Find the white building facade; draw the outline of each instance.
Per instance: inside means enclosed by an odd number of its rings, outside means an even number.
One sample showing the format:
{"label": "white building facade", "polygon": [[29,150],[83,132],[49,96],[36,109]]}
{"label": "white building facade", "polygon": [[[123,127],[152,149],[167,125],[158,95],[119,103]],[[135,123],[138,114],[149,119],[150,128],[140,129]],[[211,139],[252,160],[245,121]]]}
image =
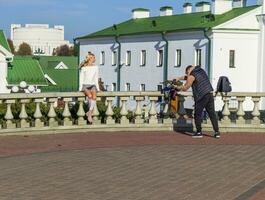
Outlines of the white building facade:
{"label": "white building facade", "polygon": [[32,52],[35,55],[45,55],[49,56],[53,54],[54,49],[62,45],[66,45],[70,46],[70,42],[64,39],[64,26],[60,25],[56,25],[50,28],[48,24],[25,24],[27,25],[23,26],[20,24],[12,24],[11,27],[11,39],[13,42],[16,50],[20,47],[18,46],[24,42],[27,43],[31,46]]}
{"label": "white building facade", "polygon": [[[141,12],[150,12],[145,9],[133,10],[133,19],[135,23],[130,20],[119,25],[82,37],[78,38],[80,45],[80,62],[84,59],[88,51],[94,52],[97,58],[97,63],[100,67],[100,74],[103,80],[108,87],[108,90],[116,90],[119,83],[121,92],[129,89],[135,91],[144,90],[156,90],[161,88],[161,82],[184,74],[187,65],[200,65],[207,72],[214,87],[216,87],[219,76],[227,76],[231,83],[234,92],[265,92],[265,87],[263,86],[265,82],[264,65],[264,6],[259,5],[246,7],[244,1],[240,2],[234,2],[231,0],[215,0],[209,7],[209,3],[201,2],[196,4],[196,13],[187,12],[187,8],[190,4],[185,3],[184,10],[185,14],[168,16],[152,17]],[[184,25],[191,20],[199,21],[193,25]],[[176,25],[168,26],[169,20],[175,20]],[[119,50],[120,45],[120,70],[118,70]],[[146,31],[142,30],[139,24],[146,27]],[[134,26],[134,30],[130,30],[130,26]],[[183,20],[181,24],[177,20]],[[263,19],[258,20],[257,16]],[[123,26],[127,23],[128,27]],[[149,28],[153,25],[153,29]]]}

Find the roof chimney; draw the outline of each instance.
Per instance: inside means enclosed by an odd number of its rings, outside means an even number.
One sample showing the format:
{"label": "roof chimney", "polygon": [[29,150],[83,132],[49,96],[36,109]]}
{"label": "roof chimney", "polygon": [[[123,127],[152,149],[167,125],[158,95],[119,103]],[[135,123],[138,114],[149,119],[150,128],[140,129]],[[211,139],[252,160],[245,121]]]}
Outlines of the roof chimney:
{"label": "roof chimney", "polygon": [[246,0],[233,0],[233,4],[232,2],[233,8],[244,7],[246,6]]}
{"label": "roof chimney", "polygon": [[232,0],[213,0],[212,3],[211,11],[213,15],[214,14],[215,15],[222,14],[231,10],[232,10]]}
{"label": "roof chimney", "polygon": [[210,11],[210,4],[211,3],[202,1],[197,3],[196,2],[195,8],[196,6],[196,12],[205,12]]}
{"label": "roof chimney", "polygon": [[134,19],[145,18],[149,18],[150,16],[150,11],[149,9],[141,8],[136,8],[132,10],[132,18]]}
{"label": "roof chimney", "polygon": [[192,13],[192,4],[190,3],[184,3],[183,5],[184,13]]}
{"label": "roof chimney", "polygon": [[173,7],[167,6],[163,6],[165,7],[161,7],[160,10],[160,16],[172,16],[173,12]]}

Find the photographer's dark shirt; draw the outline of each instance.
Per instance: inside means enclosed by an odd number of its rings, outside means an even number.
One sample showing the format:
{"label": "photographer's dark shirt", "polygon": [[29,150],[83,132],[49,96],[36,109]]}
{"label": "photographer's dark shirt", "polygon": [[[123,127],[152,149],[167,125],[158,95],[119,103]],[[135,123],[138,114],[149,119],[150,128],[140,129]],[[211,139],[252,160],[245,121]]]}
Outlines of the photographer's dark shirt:
{"label": "photographer's dark shirt", "polygon": [[192,71],[190,75],[194,76],[195,78],[195,79],[192,85],[192,89],[194,98],[195,101],[199,101],[201,99],[207,94],[211,93],[213,90],[213,88],[206,73],[200,66],[196,66]]}

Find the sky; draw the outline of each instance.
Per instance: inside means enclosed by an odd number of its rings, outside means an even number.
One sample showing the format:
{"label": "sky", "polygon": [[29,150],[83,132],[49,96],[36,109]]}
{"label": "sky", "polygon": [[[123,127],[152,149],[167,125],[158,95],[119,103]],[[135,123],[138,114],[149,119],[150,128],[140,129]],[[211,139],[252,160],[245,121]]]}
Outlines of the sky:
{"label": "sky", "polygon": [[[193,0],[189,1],[185,0],[0,0],[0,8],[1,14],[0,27],[5,33],[8,38],[10,37],[10,24],[30,24],[34,23],[41,24],[49,24],[50,26],[59,25],[65,25],[65,39],[72,41],[76,37],[82,36],[102,29],[113,25],[131,18],[131,9],[141,7],[151,9],[151,16],[159,15],[159,8],[163,6],[172,6],[174,9],[174,14],[180,13],[184,12],[182,6],[185,2],[190,2],[194,4],[202,0]],[[248,0],[248,5],[252,5],[256,4],[256,0]]]}

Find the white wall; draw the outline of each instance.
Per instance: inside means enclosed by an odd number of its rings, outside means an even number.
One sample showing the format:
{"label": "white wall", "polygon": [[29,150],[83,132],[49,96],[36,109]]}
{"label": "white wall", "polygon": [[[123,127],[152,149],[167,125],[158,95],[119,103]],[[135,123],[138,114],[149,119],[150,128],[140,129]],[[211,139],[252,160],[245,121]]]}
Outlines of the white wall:
{"label": "white wall", "polygon": [[[145,84],[145,90],[157,90],[157,86],[160,85],[163,79],[164,66],[160,67],[157,66],[157,50],[161,49],[165,51],[165,43],[162,39],[161,34],[155,35],[128,36],[120,38],[121,46],[121,63],[125,63],[121,68],[121,91],[125,91],[125,84],[130,83],[131,87],[131,91],[140,91],[140,84]],[[168,74],[168,79],[172,79],[185,73],[186,65],[195,64],[195,49],[198,48],[202,50],[202,67],[207,66],[207,41],[204,37],[202,32],[194,32],[192,33],[178,33],[170,34],[166,37],[169,41],[169,51]],[[80,63],[84,58],[89,50],[95,54],[97,59],[96,63],[100,69],[100,74],[105,84],[110,85],[108,89],[111,89],[111,84],[117,82],[116,66],[111,66],[112,54],[111,55],[112,49],[116,49],[118,51],[114,38],[104,38],[100,39],[94,39],[84,40],[80,42]],[[182,63],[181,67],[175,67],[176,49],[182,49]],[[146,50],[146,66],[140,66],[140,55],[142,50]],[[100,56],[100,51],[105,51],[105,57],[106,59],[104,67],[99,65]],[[125,66],[126,51],[131,51],[131,66]]]}
{"label": "white wall", "polygon": [[6,58],[0,51],[0,93],[9,93],[9,91],[6,86],[7,86],[7,80],[6,82],[7,72],[7,67]]}
{"label": "white wall", "polygon": [[65,44],[70,45],[69,41],[64,40],[64,27],[62,26],[56,26],[52,28],[49,28],[48,25],[27,25],[24,27],[18,24],[16,25],[11,25],[11,38],[13,41],[14,45],[16,49],[17,50],[20,44],[24,42],[28,43],[31,46],[33,53],[37,50],[39,49],[44,51],[46,53],[43,55],[52,55],[53,51],[53,49],[57,47]]}

